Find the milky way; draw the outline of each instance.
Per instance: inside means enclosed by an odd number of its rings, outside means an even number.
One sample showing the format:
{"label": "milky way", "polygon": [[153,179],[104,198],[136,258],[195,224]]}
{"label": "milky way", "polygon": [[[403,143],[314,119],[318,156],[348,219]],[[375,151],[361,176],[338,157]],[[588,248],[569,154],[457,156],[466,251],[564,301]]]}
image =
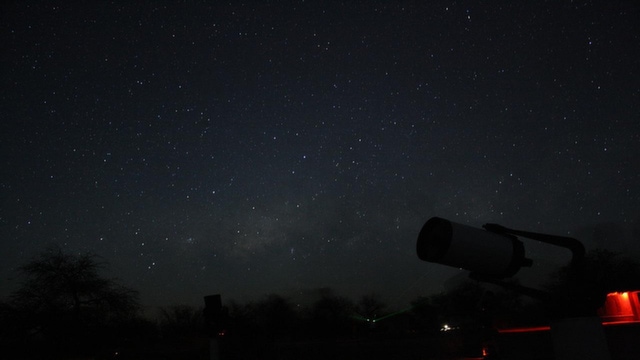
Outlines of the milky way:
{"label": "milky way", "polygon": [[[580,237],[590,249],[597,246],[638,255],[640,208],[640,45],[639,6],[634,4],[475,2],[357,2],[317,4],[296,1],[286,5],[228,3],[221,5],[157,2],[142,4],[90,4],[74,1],[59,5],[18,2],[2,6],[2,92],[0,96],[3,171],[0,255],[1,295],[6,297],[17,284],[15,269],[52,243],[68,252],[95,252],[111,264],[109,275],[140,291],[144,305],[201,304],[202,296],[220,292],[224,299],[252,299],[271,292],[293,297],[324,286],[353,297],[375,292],[393,304],[405,304],[418,296],[441,291],[446,281],[460,271],[419,261],[415,253],[415,241],[422,224],[433,215],[478,227],[489,221],[514,228]],[[544,249],[535,248],[531,256],[549,260]]]}

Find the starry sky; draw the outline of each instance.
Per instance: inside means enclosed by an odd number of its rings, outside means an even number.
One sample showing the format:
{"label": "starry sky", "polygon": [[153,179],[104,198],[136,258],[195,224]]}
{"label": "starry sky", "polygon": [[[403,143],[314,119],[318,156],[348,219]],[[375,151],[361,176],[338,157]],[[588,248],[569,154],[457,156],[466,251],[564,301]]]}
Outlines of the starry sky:
{"label": "starry sky", "polygon": [[[586,245],[639,255],[640,244],[640,6],[632,1],[285,1],[281,2],[123,1],[65,1],[60,3],[12,1],[1,6],[0,129],[2,169],[0,223],[0,297],[6,297],[17,285],[16,268],[54,243],[71,253],[93,252],[111,264],[106,274],[139,291],[145,307],[181,303],[203,305],[202,296],[221,292],[223,299],[253,300],[269,292],[294,297],[324,286],[351,298],[375,292],[394,305],[442,290],[461,271],[419,261],[414,244],[424,222],[434,215],[477,227],[489,221],[513,228],[579,237]],[[536,273],[553,256],[535,242],[527,256],[543,259],[527,272]]]}

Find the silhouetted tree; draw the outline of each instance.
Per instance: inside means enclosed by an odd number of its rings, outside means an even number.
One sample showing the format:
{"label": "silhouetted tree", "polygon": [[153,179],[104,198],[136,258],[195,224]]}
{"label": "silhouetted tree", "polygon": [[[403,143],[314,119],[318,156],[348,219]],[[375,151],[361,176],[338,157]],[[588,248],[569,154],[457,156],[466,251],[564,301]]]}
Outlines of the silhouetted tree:
{"label": "silhouetted tree", "polygon": [[226,308],[228,312],[228,334],[223,338],[227,355],[237,359],[253,359],[257,358],[266,359],[275,358],[277,353],[276,348],[278,343],[287,342],[299,337],[299,318],[292,303],[288,299],[276,294],[271,294],[256,302],[251,302],[243,305],[233,301],[229,302]]}
{"label": "silhouetted tree", "polygon": [[356,308],[357,313],[364,318],[373,320],[384,315],[387,309],[387,305],[382,302],[377,294],[371,294],[362,296],[358,302]]}
{"label": "silhouetted tree", "polygon": [[23,332],[26,342],[35,341],[48,344],[61,353],[68,353],[97,346],[98,338],[106,328],[126,321],[136,315],[139,308],[137,292],[118,284],[113,280],[101,277],[98,272],[104,265],[96,255],[89,254],[73,255],[63,253],[59,247],[52,247],[19,269],[24,278],[21,286],[11,297],[10,306],[20,320],[20,328]]}
{"label": "silhouetted tree", "polygon": [[[522,313],[523,309],[522,295],[511,290],[471,280],[467,280],[447,292],[420,299],[412,304],[414,307],[413,312],[422,318],[424,322],[433,324],[436,320],[441,327],[445,322],[449,325],[460,326],[467,328],[482,328],[503,327],[512,325],[517,321],[528,321]],[[510,280],[511,283],[517,284],[517,280]]]}
{"label": "silhouetted tree", "polygon": [[477,282],[471,281],[465,281],[448,292],[434,295],[431,298],[431,302],[438,310],[440,321],[444,323],[449,322],[468,322],[477,320],[481,310],[481,300],[486,290]]}
{"label": "silhouetted tree", "polygon": [[25,280],[22,285],[12,297],[13,302],[34,312],[51,311],[58,311],[70,313],[76,321],[83,316],[89,317],[128,316],[135,314],[139,307],[136,291],[120,285],[113,280],[101,277],[97,271],[106,264],[98,261],[98,256],[91,254],[70,255],[63,253],[61,249],[56,247],[50,249],[20,268]]}
{"label": "silhouetted tree", "polygon": [[161,331],[164,337],[181,337],[190,336],[196,333],[203,333],[204,329],[204,321],[203,310],[187,305],[172,305],[159,308],[159,323]]}
{"label": "silhouetted tree", "polygon": [[327,339],[345,337],[352,333],[353,315],[355,312],[355,305],[347,298],[335,295],[331,289],[326,288],[320,290],[320,298],[312,307],[310,311],[310,317],[312,332],[314,337]]}
{"label": "silhouetted tree", "polygon": [[287,299],[278,295],[272,294],[262,301],[257,303],[254,312],[256,318],[257,324],[271,341],[290,339],[294,334],[298,316],[295,311],[292,303]]}
{"label": "silhouetted tree", "polygon": [[413,330],[421,332],[431,332],[439,330],[438,307],[431,302],[431,297],[422,296],[411,302],[411,312],[413,319]]}

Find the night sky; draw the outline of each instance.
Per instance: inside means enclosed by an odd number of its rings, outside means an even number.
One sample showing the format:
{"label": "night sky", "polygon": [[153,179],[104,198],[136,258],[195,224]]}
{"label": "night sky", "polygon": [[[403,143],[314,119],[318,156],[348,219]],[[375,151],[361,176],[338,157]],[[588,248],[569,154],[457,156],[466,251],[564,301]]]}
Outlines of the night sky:
{"label": "night sky", "polygon": [[[435,215],[475,227],[491,221],[512,228],[579,237],[589,248],[603,247],[640,257],[640,5],[633,1],[371,1],[229,2],[173,1],[105,2],[67,1],[59,3],[18,1],[0,6],[1,46],[0,140],[2,161],[0,227],[0,297],[7,297],[18,285],[17,268],[54,243],[69,253],[93,252],[111,264],[106,274],[139,291],[144,306],[180,303],[203,305],[202,296],[220,292],[224,299],[251,300],[272,292],[295,298],[321,287],[331,287],[339,294],[355,298],[375,292],[390,304],[405,304],[419,296],[441,291],[462,271],[420,261],[415,252],[416,237],[425,221]],[[548,255],[545,247],[535,243],[527,256],[542,260],[523,272],[534,274],[560,255]]]}

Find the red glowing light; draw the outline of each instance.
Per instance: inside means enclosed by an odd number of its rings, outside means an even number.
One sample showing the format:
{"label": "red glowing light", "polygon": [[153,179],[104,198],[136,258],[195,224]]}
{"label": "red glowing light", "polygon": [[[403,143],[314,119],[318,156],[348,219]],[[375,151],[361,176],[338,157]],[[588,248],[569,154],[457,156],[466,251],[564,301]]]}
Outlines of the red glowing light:
{"label": "red glowing light", "polygon": [[605,303],[598,311],[598,315],[602,316],[603,322],[617,322],[640,321],[640,301],[638,297],[639,291],[634,291],[630,292],[626,291],[624,292],[615,292],[607,294]]}
{"label": "red glowing light", "polygon": [[[636,323],[640,323],[640,291],[627,291],[623,292],[615,292],[607,294],[606,300],[604,304],[598,311],[598,315],[601,317],[603,325],[609,326],[614,325]],[[550,331],[550,326],[536,326],[534,327],[524,327],[516,328],[498,329],[498,333],[525,333],[546,331]]]}
{"label": "red glowing light", "polygon": [[536,327],[523,327],[519,328],[499,329],[498,332],[501,333],[524,333],[533,332],[548,331],[550,330],[550,326],[538,326]]}

